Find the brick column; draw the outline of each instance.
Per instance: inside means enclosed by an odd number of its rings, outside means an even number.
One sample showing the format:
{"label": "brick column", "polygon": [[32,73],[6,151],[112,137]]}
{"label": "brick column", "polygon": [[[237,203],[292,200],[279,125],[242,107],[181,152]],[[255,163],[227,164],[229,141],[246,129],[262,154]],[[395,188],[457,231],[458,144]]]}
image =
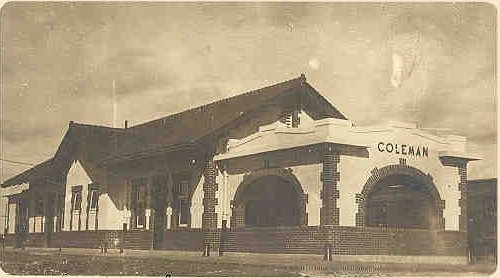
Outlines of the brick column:
{"label": "brick column", "polygon": [[217,229],[217,215],[215,209],[217,202],[216,196],[217,186],[216,179],[217,169],[212,157],[207,160],[205,167],[204,174],[204,180],[203,189],[204,193],[203,200],[203,205],[204,207],[202,219],[202,228],[205,233],[205,246],[210,246],[211,250],[218,250],[217,242],[218,244]]}
{"label": "brick column", "polygon": [[358,213],[357,211],[355,218],[357,228],[358,227],[365,227],[366,223],[365,218],[365,209],[364,209],[366,205],[365,202],[365,196],[364,194],[356,193],[355,196],[355,201],[357,205],[358,203]]}
{"label": "brick column", "polygon": [[339,226],[339,210],[337,207],[337,200],[339,197],[339,191],[337,188],[337,183],[340,179],[340,174],[337,167],[340,160],[339,154],[334,152],[332,146],[328,144],[326,148],[323,160],[323,168],[322,177],[323,187],[321,196],[323,205],[320,213],[321,215],[320,224],[322,226],[334,225]]}
{"label": "brick column", "polygon": [[473,259],[475,251],[470,249],[471,243],[474,239],[471,238],[471,234],[468,231],[469,220],[468,213],[468,197],[467,174],[467,162],[463,161],[457,165],[458,172],[460,181],[458,186],[460,193],[460,197],[459,204],[461,213],[459,219],[459,231],[464,233],[464,241],[466,253],[469,259]]}
{"label": "brick column", "polygon": [[464,162],[459,165],[458,166],[458,172],[460,179],[459,185],[459,189],[461,196],[459,202],[460,210],[461,212],[459,220],[459,231],[467,232],[468,228],[468,198],[467,175],[467,166],[466,162]]}

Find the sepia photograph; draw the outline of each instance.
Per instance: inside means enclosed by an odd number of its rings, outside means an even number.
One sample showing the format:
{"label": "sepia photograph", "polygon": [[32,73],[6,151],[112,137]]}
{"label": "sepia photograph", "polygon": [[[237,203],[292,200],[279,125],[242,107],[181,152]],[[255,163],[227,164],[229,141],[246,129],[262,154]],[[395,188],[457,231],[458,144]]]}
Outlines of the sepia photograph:
{"label": "sepia photograph", "polygon": [[0,11],[0,262],[1,274],[54,276],[245,277],[378,277],[495,276],[497,269],[497,6],[486,2],[110,2],[18,2],[4,2]]}

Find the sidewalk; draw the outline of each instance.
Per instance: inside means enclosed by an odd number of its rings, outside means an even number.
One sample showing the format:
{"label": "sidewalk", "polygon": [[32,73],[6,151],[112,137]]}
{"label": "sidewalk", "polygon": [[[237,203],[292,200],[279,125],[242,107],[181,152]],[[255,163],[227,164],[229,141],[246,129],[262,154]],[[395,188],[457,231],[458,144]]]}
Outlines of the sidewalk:
{"label": "sidewalk", "polygon": [[60,267],[61,260],[68,260],[72,269],[70,273],[84,274],[129,275],[133,274],[154,276],[167,270],[173,272],[177,276],[272,276],[329,275],[336,276],[340,273],[389,275],[404,276],[434,276],[438,274],[442,276],[486,275],[495,269],[493,264],[484,264],[468,265],[464,258],[425,256],[334,256],[332,261],[324,261],[322,255],[294,254],[226,253],[221,257],[215,252],[209,257],[204,257],[201,252],[163,250],[159,251],[147,250],[125,250],[123,254],[116,250],[111,250],[103,255],[99,249],[64,248],[60,253],[58,249],[28,248],[24,250],[14,250],[8,247],[5,251],[4,265],[14,271],[34,274],[33,270],[24,270],[22,264],[28,262],[35,261],[44,266],[36,266],[40,269],[50,268],[57,272]]}
{"label": "sidewalk", "polygon": [[[272,265],[276,264],[280,265],[315,264],[325,262],[322,255],[304,254],[282,254],[225,252],[222,256],[218,256],[218,252],[212,252],[210,257],[203,257],[202,252],[190,251],[168,250],[125,250],[121,255],[117,249],[108,250],[108,253],[102,255],[100,250],[96,249],[68,248],[64,248],[61,252],[65,254],[97,255],[120,256],[167,258],[173,260],[191,261],[195,262],[200,260],[223,261],[230,263],[235,263],[256,264],[260,265],[265,264]],[[406,256],[384,255],[334,255],[332,258],[332,263],[391,263],[406,264],[467,265],[467,258],[464,256]],[[59,252],[58,249],[38,248],[27,248],[26,250],[42,254],[53,252]]]}

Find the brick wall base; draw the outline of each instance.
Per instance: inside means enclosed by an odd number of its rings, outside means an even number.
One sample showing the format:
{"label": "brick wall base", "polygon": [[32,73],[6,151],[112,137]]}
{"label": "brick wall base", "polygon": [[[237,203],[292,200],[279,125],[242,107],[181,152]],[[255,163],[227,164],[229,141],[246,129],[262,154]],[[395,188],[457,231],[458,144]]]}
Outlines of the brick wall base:
{"label": "brick wall base", "polygon": [[183,229],[181,230],[172,230],[165,232],[164,241],[163,239],[162,249],[167,250],[175,250],[198,251],[203,250],[205,237],[204,232],[200,229]]}
{"label": "brick wall base", "polygon": [[436,255],[459,256],[465,255],[465,234],[460,232],[436,230],[408,230],[381,228],[364,228],[354,227],[331,226],[327,227],[260,228],[251,228],[234,230],[230,233],[227,242],[223,244],[225,251],[240,252],[285,253],[297,253],[324,254],[325,245],[332,245],[334,254],[351,255]]}
{"label": "brick wall base", "polygon": [[[455,231],[404,229],[385,228],[329,226],[325,227],[307,227],[300,227],[240,228],[226,232],[224,239],[220,244],[225,252],[293,253],[312,254],[323,254],[326,245],[332,245],[334,254],[343,255],[431,255],[464,256],[466,252],[466,233]],[[110,248],[120,248],[123,240],[125,240],[125,249],[152,249],[152,235],[151,231],[137,230],[127,231],[124,236],[121,231],[107,230],[100,230],[96,231],[77,231],[53,233],[48,247],[77,248],[99,248],[103,246]],[[160,245],[160,249],[169,250],[176,250],[203,251],[205,239],[205,233],[200,229],[184,229],[165,232],[163,243]],[[45,237],[36,235],[30,235],[29,246],[43,247],[45,243]],[[5,237],[5,246],[12,246],[13,237],[9,235]],[[218,231],[214,233],[220,236],[222,232]],[[220,237],[215,241],[219,244]]]}

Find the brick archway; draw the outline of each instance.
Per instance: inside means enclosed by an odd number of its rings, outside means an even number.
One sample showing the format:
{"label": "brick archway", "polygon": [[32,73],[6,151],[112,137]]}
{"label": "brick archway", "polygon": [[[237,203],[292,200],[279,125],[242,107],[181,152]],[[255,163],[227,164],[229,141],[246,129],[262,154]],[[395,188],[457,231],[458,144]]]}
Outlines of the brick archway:
{"label": "brick archway", "polygon": [[297,200],[300,213],[299,218],[299,225],[307,225],[307,215],[306,210],[307,194],[305,194],[299,181],[289,168],[268,168],[252,172],[244,176],[242,181],[238,187],[231,202],[232,213],[231,220],[231,227],[233,228],[245,226],[245,206],[239,201],[241,196],[247,187],[258,181],[260,179],[268,177],[277,177],[291,185],[293,189],[297,194]]}
{"label": "brick archway", "polygon": [[362,227],[366,226],[366,218],[368,203],[368,198],[378,184],[384,179],[390,176],[397,175],[404,175],[409,176],[416,180],[427,189],[436,205],[437,213],[437,221],[438,219],[437,228],[440,229],[444,229],[444,223],[443,212],[445,205],[445,201],[441,199],[440,195],[434,183],[431,175],[423,173],[421,170],[406,164],[406,160],[401,159],[399,164],[390,165],[380,168],[375,168],[371,171],[371,175],[368,179],[360,193],[356,194],[356,202],[358,205],[358,211],[356,214],[356,226]]}

